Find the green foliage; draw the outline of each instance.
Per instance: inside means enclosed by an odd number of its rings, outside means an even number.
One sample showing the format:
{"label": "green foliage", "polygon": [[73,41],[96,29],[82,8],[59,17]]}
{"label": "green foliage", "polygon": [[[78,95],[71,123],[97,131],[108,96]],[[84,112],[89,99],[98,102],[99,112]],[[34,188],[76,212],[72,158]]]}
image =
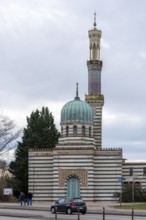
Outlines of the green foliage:
{"label": "green foliage", "polygon": [[131,203],[129,204],[121,204],[120,206],[118,205],[113,206],[114,208],[123,209],[130,209],[130,211],[133,207],[134,210],[146,210],[146,203]]}
{"label": "green foliage", "polygon": [[134,202],[141,202],[146,201],[145,198],[146,200],[144,192],[139,186],[137,187],[134,183],[134,187],[133,184],[128,184],[128,186],[124,187],[122,194],[122,202],[133,202],[133,195],[134,197]]}
{"label": "green foliage", "polygon": [[15,161],[12,161],[9,166],[9,171],[14,175],[16,183],[14,189],[15,196],[18,192],[22,191],[25,193],[29,192],[28,191],[28,149],[34,148],[37,149],[42,149],[46,148],[53,149],[56,145],[58,141],[59,133],[54,123],[54,119],[52,115],[49,111],[47,107],[43,107],[41,111],[37,110],[36,111],[31,113],[30,117],[27,117],[27,125],[25,129],[24,127],[23,133],[22,142],[18,142],[18,144],[17,148],[15,152]]}
{"label": "green foliage", "polygon": [[27,193],[28,191],[28,158],[28,148],[25,144],[25,143],[18,142],[18,144],[17,148],[15,152],[15,161],[12,161],[9,166],[9,171],[13,174],[15,181],[15,185],[13,186],[13,190],[15,195],[18,196],[20,191]]}
{"label": "green foliage", "polygon": [[37,110],[34,112],[32,112],[30,117],[27,117],[27,127],[28,128],[24,129],[23,143],[24,141],[28,147],[29,148],[48,148],[53,149],[57,143],[58,142],[59,132],[58,132],[54,123],[54,119],[52,115],[52,113],[50,113],[47,107],[43,107],[41,111]]}
{"label": "green foliage", "polygon": [[133,191],[132,186],[130,183],[129,185],[124,188],[123,187],[122,194],[122,202],[132,202],[132,197]]}
{"label": "green foliage", "polygon": [[[130,183],[128,184],[127,185],[123,187],[122,192],[122,201],[120,202],[142,202],[146,202],[146,192],[142,189],[141,188],[139,184],[138,187],[135,183],[134,185]],[[121,197],[120,193],[114,193],[114,197],[117,198],[119,198],[119,202],[120,200],[120,195]],[[133,195],[134,197],[134,201],[133,200]]]}

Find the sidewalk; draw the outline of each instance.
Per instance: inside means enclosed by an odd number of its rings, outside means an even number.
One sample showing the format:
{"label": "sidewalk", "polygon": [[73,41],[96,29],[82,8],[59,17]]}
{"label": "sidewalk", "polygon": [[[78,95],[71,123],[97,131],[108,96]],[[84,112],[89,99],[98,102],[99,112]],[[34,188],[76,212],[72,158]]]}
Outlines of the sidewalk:
{"label": "sidewalk", "polygon": [[[29,205],[24,206],[20,206],[20,203],[16,202],[17,203],[0,202],[0,208],[14,208],[14,209],[19,207],[23,208],[22,207],[26,209],[31,209],[46,210],[50,210],[50,206],[51,206],[53,202],[33,202],[32,206],[27,206]],[[87,202],[86,205],[87,205],[87,209],[90,211],[95,211],[93,212],[100,210],[102,211],[104,206],[107,210],[115,209],[112,207],[119,204],[118,203],[108,202],[97,202],[95,203],[91,202]]]}

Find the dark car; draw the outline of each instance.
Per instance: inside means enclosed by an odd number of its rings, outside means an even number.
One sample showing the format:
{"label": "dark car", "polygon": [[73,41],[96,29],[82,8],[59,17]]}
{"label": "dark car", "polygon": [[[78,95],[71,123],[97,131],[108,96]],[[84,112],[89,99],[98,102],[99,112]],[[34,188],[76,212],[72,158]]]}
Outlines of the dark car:
{"label": "dark car", "polygon": [[74,212],[79,212],[83,214],[85,214],[87,210],[86,204],[83,200],[82,198],[70,198],[64,197],[66,198],[62,198],[54,202],[51,207],[51,211],[52,213],[56,213],[56,211],[59,212],[63,212],[67,214],[72,214]]}

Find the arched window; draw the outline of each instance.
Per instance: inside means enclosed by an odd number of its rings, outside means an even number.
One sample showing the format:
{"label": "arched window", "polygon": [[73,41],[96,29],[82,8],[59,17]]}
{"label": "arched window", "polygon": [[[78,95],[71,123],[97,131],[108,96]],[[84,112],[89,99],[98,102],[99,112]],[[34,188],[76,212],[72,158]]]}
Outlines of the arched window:
{"label": "arched window", "polygon": [[82,136],[85,137],[85,126],[82,126]]}
{"label": "arched window", "polygon": [[63,136],[63,127],[61,127],[61,136]]}
{"label": "arched window", "polygon": [[69,135],[69,127],[67,125],[66,130],[66,137],[70,136]]}
{"label": "arched window", "polygon": [[89,127],[89,137],[91,137],[91,131],[92,131],[91,127]]}
{"label": "arched window", "polygon": [[93,55],[92,59],[95,60],[96,60],[97,56],[97,49],[95,44],[94,42],[92,53],[92,57]]}
{"label": "arched window", "polygon": [[77,126],[74,126],[73,129],[73,136],[77,136]]}

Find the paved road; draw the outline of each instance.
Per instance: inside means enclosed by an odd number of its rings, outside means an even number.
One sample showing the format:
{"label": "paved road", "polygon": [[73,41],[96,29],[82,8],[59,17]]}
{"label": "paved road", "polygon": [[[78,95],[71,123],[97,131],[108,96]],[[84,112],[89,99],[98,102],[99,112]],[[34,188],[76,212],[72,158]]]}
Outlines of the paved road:
{"label": "paved road", "polygon": [[[31,210],[23,209],[19,208],[21,209],[0,209],[0,220],[27,220],[25,219],[34,220],[55,220],[55,215],[53,214],[49,211],[45,211],[41,210],[42,211],[36,210]],[[94,213],[95,214],[88,214],[84,215],[81,214],[79,219],[82,220],[103,220],[103,218],[102,214],[98,214]],[[109,214],[111,215],[105,215],[105,220],[131,220],[132,218],[131,216],[115,215]],[[57,218],[59,220],[78,220],[78,215],[76,214],[69,215],[63,214],[58,213]],[[144,217],[139,216],[135,216],[134,219],[135,220],[144,220],[146,219],[145,215]]]}
{"label": "paved road", "polygon": [[[54,220],[56,219],[51,217],[45,218],[39,218],[35,217],[35,218],[17,217],[8,217],[0,216],[0,220],[27,220],[25,219],[34,220]],[[98,216],[94,214],[93,215],[89,214],[85,215],[87,216],[80,216],[80,220],[103,220],[102,216]],[[125,216],[118,216],[118,219],[117,216],[112,215],[110,216],[105,216],[105,220],[131,220],[131,217]],[[77,215],[68,216],[62,215],[63,216],[58,216],[57,220],[78,220],[78,219]],[[135,220],[145,220],[145,217],[137,217],[135,218],[133,219]]]}
{"label": "paved road", "polygon": [[[50,209],[51,203],[35,203],[31,206],[22,206],[21,207],[19,203],[0,203],[0,220],[55,220],[55,215],[53,214],[49,211]],[[105,207],[106,214],[105,216],[105,220],[132,220],[131,213],[132,209],[130,210],[122,210],[113,208],[113,205],[109,204],[95,203],[87,204],[88,209],[88,213],[85,215],[80,214],[80,220],[103,220],[103,214],[102,216],[103,211],[103,207]],[[146,210],[135,210],[134,213],[135,213],[134,220],[146,220]],[[62,214],[58,214],[58,220],[78,220],[78,215],[76,214],[70,215]]]}

